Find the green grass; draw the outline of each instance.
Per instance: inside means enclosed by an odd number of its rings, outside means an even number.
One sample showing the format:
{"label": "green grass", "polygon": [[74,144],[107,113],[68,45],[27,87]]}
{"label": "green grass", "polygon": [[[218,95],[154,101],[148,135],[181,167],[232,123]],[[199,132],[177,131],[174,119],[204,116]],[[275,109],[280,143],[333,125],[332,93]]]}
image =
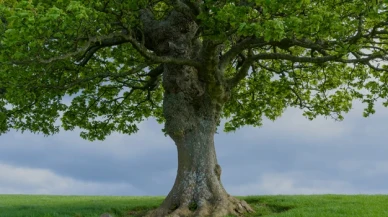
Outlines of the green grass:
{"label": "green grass", "polygon": [[0,195],[0,217],[95,217],[99,217],[103,212],[108,212],[113,216],[118,217],[137,216],[135,215],[130,215],[130,212],[136,212],[140,214],[144,211],[158,207],[163,200],[163,197],[135,197],[113,196],[54,196],[32,195]]}
{"label": "green grass", "polygon": [[[147,211],[160,205],[164,197],[132,197],[110,196],[52,196],[30,195],[0,195],[0,217],[99,217],[103,212],[108,212],[115,217],[140,217]],[[265,216],[268,217],[372,217],[388,217],[388,195],[300,195],[284,196],[281,195],[277,196],[258,196],[238,197],[246,200],[256,210],[256,213],[245,216],[249,217]]]}

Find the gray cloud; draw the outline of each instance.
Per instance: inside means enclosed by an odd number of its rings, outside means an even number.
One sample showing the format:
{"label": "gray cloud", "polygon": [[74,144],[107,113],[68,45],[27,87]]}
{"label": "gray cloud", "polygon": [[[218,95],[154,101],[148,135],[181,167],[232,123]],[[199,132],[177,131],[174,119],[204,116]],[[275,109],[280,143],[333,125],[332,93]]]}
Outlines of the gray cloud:
{"label": "gray cloud", "polygon": [[[290,109],[278,120],[274,122],[266,120],[261,128],[244,127],[236,132],[225,134],[220,130],[215,139],[219,162],[223,168],[223,182],[228,191],[233,194],[295,194],[328,193],[387,193],[386,182],[388,178],[388,162],[386,158],[388,151],[386,143],[388,139],[387,131],[388,109],[377,107],[377,114],[366,119],[362,117],[362,107],[356,103],[355,109],[345,116],[345,122],[336,122],[322,118],[312,121],[305,119],[299,110]],[[20,173],[33,174],[37,177],[52,177],[45,180],[63,180],[57,183],[73,183],[68,185],[77,186],[72,194],[91,194],[166,195],[173,185],[177,163],[175,146],[171,140],[163,135],[161,128],[153,119],[140,124],[138,134],[128,136],[114,133],[103,142],[91,142],[80,139],[78,130],[71,132],[63,132],[51,137],[45,137],[28,133],[21,134],[13,131],[0,137],[0,161],[3,168],[18,168]],[[27,179],[19,183],[7,184],[0,178],[0,193],[23,193],[44,192],[48,194],[60,194],[61,188],[44,188],[45,184],[37,185]],[[88,182],[95,187],[85,190]],[[51,183],[44,180],[40,183]]]}
{"label": "gray cloud", "polygon": [[[5,175],[0,176],[0,192],[3,194],[48,194],[71,195],[77,194],[90,195],[102,194],[107,195],[124,195],[128,194],[135,195],[144,195],[144,192],[128,183],[111,183],[89,182],[85,182],[66,177],[60,176],[48,170],[43,169],[23,168],[4,164],[0,164],[0,173]],[[103,193],[100,189],[104,189]]]}

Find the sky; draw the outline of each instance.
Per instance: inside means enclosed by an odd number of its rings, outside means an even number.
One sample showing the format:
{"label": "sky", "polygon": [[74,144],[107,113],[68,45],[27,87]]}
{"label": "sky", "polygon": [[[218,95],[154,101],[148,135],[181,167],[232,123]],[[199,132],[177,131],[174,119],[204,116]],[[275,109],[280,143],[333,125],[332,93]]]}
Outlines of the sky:
{"label": "sky", "polygon": [[[287,109],[282,117],[273,122],[266,119],[261,128],[245,127],[233,133],[224,133],[221,129],[215,137],[216,148],[219,162],[222,168],[222,182],[227,191],[233,195],[315,194],[388,194],[388,108],[378,105],[375,114],[367,118],[362,117],[363,104],[355,103],[353,110],[346,115],[344,121],[339,122],[321,117],[311,121],[302,116],[302,111],[295,109]],[[177,169],[177,155],[176,148],[172,140],[161,132],[162,126],[152,119],[140,123],[138,133],[131,135],[113,134],[104,141],[86,141],[79,137],[79,130],[61,132],[53,136],[45,137],[40,134],[24,133],[13,131],[0,136],[0,194],[39,194],[74,195],[167,195],[174,182]]]}

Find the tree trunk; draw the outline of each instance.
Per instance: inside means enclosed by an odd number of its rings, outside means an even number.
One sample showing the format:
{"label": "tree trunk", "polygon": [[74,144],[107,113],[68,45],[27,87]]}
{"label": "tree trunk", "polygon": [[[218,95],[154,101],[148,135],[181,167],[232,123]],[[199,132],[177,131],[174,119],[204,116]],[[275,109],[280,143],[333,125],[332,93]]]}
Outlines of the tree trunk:
{"label": "tree trunk", "polygon": [[210,51],[203,48],[209,45],[203,43],[196,35],[199,26],[189,17],[177,11],[172,11],[163,21],[156,20],[149,11],[144,10],[141,17],[144,26],[145,46],[159,55],[182,57],[201,60],[205,64],[204,71],[199,72],[195,67],[170,64],[164,64],[163,79],[164,96],[163,103],[163,111],[165,119],[165,131],[175,142],[178,152],[178,171],[174,186],[160,207],[147,216],[154,217],[178,217],[201,216],[222,217],[229,214],[239,215],[252,210],[248,204],[228,195],[220,182],[221,169],[217,162],[214,144],[214,135],[220,120],[220,116],[225,98],[225,87],[214,64],[219,54],[215,49]]}
{"label": "tree trunk", "polygon": [[253,211],[248,204],[244,201],[239,200],[229,195],[225,190],[221,183],[220,177],[221,173],[221,169],[217,162],[214,144],[214,122],[202,119],[198,119],[199,125],[190,132],[185,133],[181,141],[176,143],[178,151],[178,171],[174,186],[160,207],[153,212],[151,216],[158,217],[162,217],[166,216],[173,217],[185,217],[192,216],[201,217],[205,216],[218,217],[223,217],[229,214],[239,216],[243,213]]}
{"label": "tree trunk", "polygon": [[203,216],[222,217],[226,215],[231,214],[239,216],[243,213],[253,211],[247,203],[230,196],[225,190],[221,183],[220,177],[221,173],[221,168],[217,162],[216,153],[214,143],[214,135],[220,119],[220,114],[222,106],[212,95],[207,84],[200,82],[195,69],[187,66],[166,65],[163,76],[163,85],[165,90],[164,103],[164,115],[166,119],[165,129],[167,133],[174,141],[177,147],[178,155],[178,171],[174,186],[160,207],[148,216],[157,217],[169,216],[174,217]]}

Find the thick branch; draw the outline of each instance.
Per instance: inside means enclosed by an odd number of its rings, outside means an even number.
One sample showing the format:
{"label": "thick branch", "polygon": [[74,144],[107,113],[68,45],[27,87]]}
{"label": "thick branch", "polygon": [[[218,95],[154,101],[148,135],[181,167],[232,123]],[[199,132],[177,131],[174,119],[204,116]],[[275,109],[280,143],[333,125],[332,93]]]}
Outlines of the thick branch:
{"label": "thick branch", "polygon": [[187,65],[199,68],[202,66],[199,62],[190,59],[182,58],[177,58],[169,56],[158,56],[151,52],[143,45],[130,35],[123,33],[113,33],[105,36],[91,37],[85,46],[77,50],[78,51],[68,53],[61,56],[55,57],[48,59],[44,59],[38,58],[38,61],[42,63],[49,63],[60,60],[66,59],[83,53],[82,61],[78,64],[82,66],[86,64],[96,51],[97,52],[100,48],[127,43],[131,43],[134,48],[143,56],[148,59],[153,63],[170,63],[180,65]]}
{"label": "thick branch", "polygon": [[245,50],[251,47],[260,47],[268,44],[263,39],[251,38],[248,38],[244,39],[235,45],[220,58],[219,65],[219,69],[223,72],[226,68],[235,57]]}
{"label": "thick branch", "polygon": [[376,53],[369,56],[365,58],[353,59],[347,59],[341,58],[343,57],[339,55],[335,55],[320,57],[308,57],[294,56],[289,54],[277,53],[263,53],[252,56],[251,61],[264,60],[286,60],[294,62],[317,63],[325,63],[330,61],[334,62],[347,63],[366,63],[372,60],[381,58],[382,60],[384,57],[384,55]]}
{"label": "thick branch", "polygon": [[[261,38],[248,38],[241,41],[233,47],[221,57],[219,64],[220,70],[225,70],[233,59],[238,55],[246,50],[251,48],[258,49],[263,48],[263,46],[270,45],[275,48],[277,47],[287,51],[294,46],[311,49],[311,57],[305,56],[294,56],[290,51],[290,54],[280,53],[262,53],[252,56],[245,61],[235,76],[228,81],[227,82],[231,88],[235,87],[240,81],[248,75],[248,71],[253,62],[260,60],[282,60],[294,62],[320,64],[328,62],[349,63],[353,64],[360,63],[368,66],[372,69],[379,71],[387,71],[383,68],[380,68],[372,65],[371,61],[379,59],[384,60],[388,59],[386,50],[377,49],[381,52],[368,54],[353,52],[353,53],[356,58],[352,59],[348,57],[349,54],[330,54],[333,49],[337,46],[344,46],[340,43],[357,43],[362,38],[367,39],[372,44],[379,44],[386,45],[386,43],[381,42],[382,38],[381,35],[388,35],[387,30],[382,30],[379,28],[386,26],[387,22],[381,22],[372,27],[367,34],[363,34],[364,30],[363,28],[364,22],[362,13],[357,17],[358,23],[356,34],[341,41],[329,41],[317,40],[314,42],[305,38],[300,39],[292,38],[286,38],[280,41],[272,41],[266,42]],[[320,52],[321,56],[317,57],[313,56],[314,51]],[[374,41],[374,39],[380,41],[378,42]]]}
{"label": "thick branch", "polygon": [[154,69],[149,71],[149,72],[144,76],[155,77],[163,73],[164,67],[164,66],[165,65],[161,64]]}
{"label": "thick branch", "polygon": [[316,50],[325,56],[328,55],[324,48],[326,43],[318,41],[315,43],[309,40],[305,39],[289,39],[287,38],[280,41],[275,41],[265,42],[263,38],[246,38],[234,46],[227,52],[222,56],[219,63],[219,68],[224,71],[228,65],[235,57],[245,50],[249,48],[259,48],[268,45],[276,46],[283,49],[287,49],[293,46],[297,46],[311,49]]}
{"label": "thick branch", "polygon": [[360,63],[364,64],[369,65],[371,60],[379,59],[379,58],[383,59],[385,55],[379,54],[371,54],[370,56],[363,58],[360,57],[355,59],[345,59],[340,56],[335,56],[313,57],[303,57],[280,53],[262,53],[260,54],[254,55],[245,60],[242,66],[235,76],[229,80],[227,82],[230,88],[234,88],[240,81],[248,75],[248,71],[253,62],[260,60],[285,60],[293,62],[306,63],[311,63],[320,64],[328,62],[349,63]]}
{"label": "thick branch", "polygon": [[189,59],[183,58],[179,58],[168,56],[158,56],[151,52],[143,45],[136,40],[136,39],[129,35],[123,35],[123,37],[129,41],[132,45],[141,55],[150,60],[154,63],[164,63],[180,65],[185,65],[192,66],[197,68],[201,68],[201,63],[197,61]]}
{"label": "thick branch", "polygon": [[[115,80],[119,78],[125,78],[129,76],[139,72],[143,70],[148,66],[144,65],[140,65],[132,70],[124,72],[118,73],[107,72],[95,74],[95,75],[80,79],[73,80],[66,83],[60,86],[51,85],[37,86],[34,88],[43,88],[61,90],[67,90],[73,87],[78,86],[82,84],[87,83],[96,79],[100,79],[102,82],[105,78],[109,78]],[[153,90],[156,86],[159,77],[163,72],[163,65],[159,65],[159,66],[152,70],[150,70],[147,74],[143,75],[151,78],[147,81],[148,80],[137,80],[140,82],[147,82],[142,86],[136,86],[125,83],[127,87],[134,89],[145,90]],[[0,90],[1,92],[1,87]]]}
{"label": "thick branch", "polygon": [[160,65],[154,69],[148,72],[147,74],[150,78],[145,85],[136,89],[149,90],[153,90],[158,84],[158,77],[163,73],[164,69],[164,67],[162,63],[161,65]]}
{"label": "thick branch", "polygon": [[[334,47],[344,42],[349,43],[357,43],[362,38],[370,40],[376,39],[381,41],[381,35],[388,35],[388,31],[379,29],[387,25],[388,25],[388,22],[384,21],[376,24],[370,30],[367,34],[363,34],[364,16],[361,14],[357,16],[358,24],[356,34],[345,39],[340,42],[338,41],[331,41],[317,40],[314,42],[306,38],[297,39],[295,38],[286,38],[280,41],[273,41],[265,42],[263,38],[255,38],[253,37],[245,39],[235,45],[227,52],[222,56],[219,63],[219,67],[221,70],[225,70],[232,60],[240,53],[249,48],[262,48],[263,46],[270,45],[286,50],[294,46],[302,47],[307,49],[311,49],[311,51],[317,51],[326,58],[318,59],[312,59],[307,57],[303,58],[298,57],[298,61],[290,56],[283,58],[285,54],[263,54],[261,59],[286,59],[291,61],[314,62],[324,62],[338,59],[338,57],[333,55],[329,56],[329,50],[333,50]],[[379,58],[378,56],[373,56],[373,58],[367,58],[361,59],[361,63],[366,63],[372,59]],[[359,62],[360,58],[358,61],[348,60],[341,60],[340,62],[350,63]],[[369,43],[376,43],[372,41]],[[382,54],[380,58],[383,58]]]}
{"label": "thick branch", "polygon": [[[86,53],[98,44],[103,44],[103,43],[115,45],[116,43],[121,44],[129,41],[124,41],[118,37],[120,35],[114,34],[109,34],[109,35],[94,37],[90,37],[86,45],[80,48],[76,51],[65,54],[60,56],[54,57],[47,59],[43,59],[39,57],[38,56],[38,61],[42,63],[51,63],[55,61],[66,59],[80,54],[85,52],[84,56],[88,54]],[[96,52],[95,51],[91,54],[92,56],[94,52]],[[90,59],[91,56],[88,58]]]}
{"label": "thick branch", "polygon": [[253,62],[252,59],[252,52],[250,51],[248,56],[249,57],[245,59],[239,70],[235,76],[227,81],[228,89],[231,89],[237,86],[240,81],[245,78],[248,74],[249,69],[250,69]]}
{"label": "thick branch", "polygon": [[87,64],[87,63],[98,50],[102,48],[112,46],[128,43],[128,41],[120,37],[111,37],[113,38],[108,38],[104,40],[98,42],[94,45],[89,47],[81,58],[79,58],[80,63],[77,65],[84,66]]}

